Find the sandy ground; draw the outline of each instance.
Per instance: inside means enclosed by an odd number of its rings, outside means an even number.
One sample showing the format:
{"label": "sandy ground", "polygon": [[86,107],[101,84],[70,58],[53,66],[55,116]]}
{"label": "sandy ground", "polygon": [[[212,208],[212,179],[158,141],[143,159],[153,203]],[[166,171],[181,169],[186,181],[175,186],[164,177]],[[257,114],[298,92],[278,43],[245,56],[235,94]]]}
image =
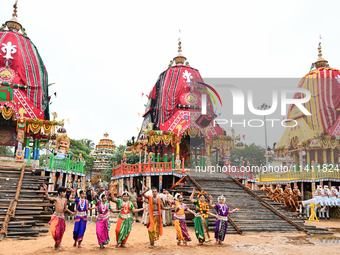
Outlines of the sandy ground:
{"label": "sandy ground", "polygon": [[[318,222],[310,222],[306,223],[321,227],[327,227],[335,231],[335,235],[309,236],[297,232],[295,233],[258,233],[239,235],[226,235],[225,246],[217,246],[212,242],[203,246],[197,246],[197,242],[195,236],[193,227],[189,227],[189,233],[193,240],[187,247],[183,247],[177,246],[175,238],[176,234],[175,228],[172,226],[164,228],[163,234],[153,250],[148,249],[149,241],[146,227],[139,223],[134,223],[133,228],[127,243],[128,248],[115,248],[115,223],[111,224],[110,235],[111,241],[105,250],[100,250],[97,241],[94,222],[89,222],[82,245],[82,249],[73,247],[73,241],[72,236],[73,226],[73,222],[67,222],[66,231],[62,242],[60,251],[55,251],[53,247],[54,242],[50,233],[42,234],[35,240],[18,240],[6,239],[1,242],[0,247],[0,254],[30,254],[34,255],[51,254],[110,254],[114,253],[125,254],[209,254],[275,254],[332,254],[339,254],[340,240],[340,219],[327,221],[325,220]],[[212,230],[209,234],[213,235]]]}

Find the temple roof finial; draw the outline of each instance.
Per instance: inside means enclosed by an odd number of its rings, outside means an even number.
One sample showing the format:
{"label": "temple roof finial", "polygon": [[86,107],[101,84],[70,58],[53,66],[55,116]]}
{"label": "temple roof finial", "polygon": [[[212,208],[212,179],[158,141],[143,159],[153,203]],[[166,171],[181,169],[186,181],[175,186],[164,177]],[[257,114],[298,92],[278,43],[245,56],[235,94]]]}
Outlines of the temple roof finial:
{"label": "temple roof finial", "polygon": [[12,18],[8,21],[5,24],[10,31],[18,32],[18,31],[22,30],[23,34],[26,35],[26,34],[20,23],[18,22],[17,17],[18,17],[17,12],[17,4],[18,0],[16,0],[14,5],[13,6],[14,9],[13,10]]}
{"label": "temple roof finial", "polygon": [[17,14],[17,6],[18,0],[16,0],[15,4],[13,6],[14,10],[13,11],[12,18],[17,18],[18,17]]}
{"label": "temple roof finial", "polygon": [[181,40],[180,35],[181,31],[179,29],[178,49],[178,54],[173,60],[175,61],[176,65],[179,64],[184,64],[184,63],[186,59],[182,54],[181,44]]}
{"label": "temple roof finial", "polygon": [[319,42],[318,49],[318,58],[316,62],[314,64],[316,68],[325,67],[329,66],[328,65],[328,61],[323,58],[322,55],[321,42]]}

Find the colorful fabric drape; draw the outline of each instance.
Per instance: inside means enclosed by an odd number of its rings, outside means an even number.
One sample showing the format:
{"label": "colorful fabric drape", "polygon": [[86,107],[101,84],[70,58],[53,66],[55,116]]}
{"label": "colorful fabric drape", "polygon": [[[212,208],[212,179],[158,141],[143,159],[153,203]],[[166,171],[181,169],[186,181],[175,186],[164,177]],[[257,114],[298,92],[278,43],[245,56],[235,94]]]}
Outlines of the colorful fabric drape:
{"label": "colorful fabric drape", "polygon": [[88,205],[89,205],[87,200],[81,201],[77,198],[75,199],[76,207],[78,212],[76,216],[73,234],[73,238],[76,242],[80,242],[83,240],[84,234],[86,230],[87,224],[87,219],[86,210],[88,209]]}
{"label": "colorful fabric drape", "polygon": [[[302,104],[312,115],[305,115],[293,104],[290,106],[287,119],[295,119],[300,116],[304,118],[312,130],[318,131],[319,128],[322,132],[326,131],[335,124],[337,117],[337,112],[340,107],[340,97],[333,96],[339,94],[340,90],[339,84],[336,79],[340,74],[340,70],[328,67],[322,67],[308,73],[308,74],[303,77],[298,86],[299,88],[303,88],[309,90],[311,94],[311,99],[307,102]],[[305,98],[305,95],[301,93],[295,93],[294,98],[295,99]]]}
{"label": "colorful fabric drape", "polygon": [[[0,31],[0,45],[11,43],[11,44],[16,46],[16,50],[15,57],[10,61],[12,62],[10,66],[15,72],[15,76],[13,80],[13,84],[27,85],[27,90],[20,89],[23,95],[27,97],[27,102],[31,103],[39,110],[43,111],[47,108],[49,103],[48,98],[48,77],[46,69],[37,49],[31,40],[27,37],[25,37],[19,33],[8,31]],[[4,61],[0,61],[0,68],[5,66]],[[40,114],[39,118],[43,118],[45,116]]]}
{"label": "colorful fabric drape", "polygon": [[175,213],[173,217],[173,219],[176,231],[176,239],[179,241],[183,241],[187,242],[191,241],[191,239],[188,232],[186,224],[185,213],[186,210],[188,210],[188,207],[183,203],[181,204],[177,201],[172,201],[172,205],[175,205]]}
{"label": "colorful fabric drape", "polygon": [[229,210],[229,209],[228,205],[225,205],[215,204],[215,207],[218,215],[222,216],[222,217],[217,219],[215,223],[215,228],[216,226],[215,233],[215,239],[218,241],[224,241],[225,236],[227,232],[228,224],[227,217]]}
{"label": "colorful fabric drape", "polygon": [[100,200],[97,205],[98,211],[99,213],[96,220],[96,232],[99,246],[100,245],[108,244],[110,240],[109,237],[110,222],[109,219],[109,212],[111,208],[108,202],[107,201],[104,205]]}
{"label": "colorful fabric drape", "polygon": [[[200,244],[201,243],[202,243],[210,241],[210,236],[208,230],[208,218],[203,218],[200,211],[200,207],[199,202],[198,200],[194,200],[195,209],[196,213],[198,213],[201,215],[197,216],[196,215],[194,219],[194,223],[195,233],[197,238]],[[203,211],[204,215],[206,212],[204,209]]]}
{"label": "colorful fabric drape", "polygon": [[66,227],[65,220],[63,214],[59,213],[55,213],[49,223],[52,236],[55,241],[56,244],[60,244],[62,240]]}
{"label": "colorful fabric drape", "polygon": [[122,211],[119,213],[115,232],[116,232],[116,240],[118,244],[124,244],[126,243],[130,233],[132,229],[133,222],[132,211],[134,208],[133,203],[130,201],[124,202],[120,199],[116,199],[116,201],[118,208],[118,209]]}
{"label": "colorful fabric drape", "polygon": [[148,224],[147,224],[149,235],[150,243],[153,244],[153,242],[159,238],[163,233],[163,229],[161,213],[161,204],[162,202],[160,198],[157,198],[158,202],[158,215],[155,215],[154,217],[153,210],[153,200],[152,196],[149,196],[148,200],[149,202],[149,211]]}

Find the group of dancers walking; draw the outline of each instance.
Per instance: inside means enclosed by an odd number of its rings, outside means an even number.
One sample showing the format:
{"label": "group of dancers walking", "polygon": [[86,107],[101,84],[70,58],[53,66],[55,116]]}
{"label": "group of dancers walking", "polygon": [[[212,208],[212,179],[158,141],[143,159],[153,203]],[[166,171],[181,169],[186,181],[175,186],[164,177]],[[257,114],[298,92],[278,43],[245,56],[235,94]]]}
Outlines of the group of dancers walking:
{"label": "group of dancers walking", "polygon": [[[218,203],[214,204],[212,196],[209,196],[210,203],[209,206],[205,200],[206,193],[202,191],[198,193],[197,200],[194,197],[196,192],[194,188],[189,200],[195,205],[195,211],[190,210],[183,201],[183,196],[177,192],[173,201],[170,200],[170,196],[167,197],[167,201],[170,206],[166,207],[159,198],[157,188],[152,188],[144,187],[145,189],[141,194],[148,203],[148,207],[137,209],[135,204],[128,200],[130,195],[128,192],[123,192],[121,199],[116,197],[111,193],[107,194],[104,192],[100,194],[96,194],[94,198],[98,214],[96,218],[96,231],[98,242],[101,250],[110,242],[109,233],[110,227],[109,212],[118,213],[118,218],[115,231],[116,237],[116,247],[127,248],[126,243],[131,232],[133,224],[133,218],[132,214],[143,211],[147,218],[146,225],[148,232],[150,244],[149,248],[154,248],[155,243],[163,233],[162,214],[162,210],[170,210],[174,209],[173,221],[176,231],[177,246],[186,246],[191,240],[187,229],[185,213],[186,211],[194,215],[194,222],[195,234],[198,240],[198,245],[204,245],[205,242],[211,242],[208,226],[208,216],[210,215],[216,218],[216,227],[215,234],[216,244],[222,245],[227,232],[228,224],[228,216],[234,212],[239,210],[239,208],[230,211],[224,196],[218,197]],[[66,190],[63,186],[58,188],[58,197],[49,197],[47,187],[44,183],[45,197],[55,203],[55,211],[49,223],[52,236],[55,241],[55,249],[59,249],[66,227],[64,213],[76,214],[73,236],[75,247],[82,248],[81,244],[83,240],[86,229],[87,221],[87,211],[92,210],[86,197],[85,191],[78,190],[78,198],[75,197],[75,190],[68,199],[76,204],[76,212],[74,213],[67,208]],[[109,201],[116,202],[117,209],[111,208]],[[212,215],[209,208],[214,208],[217,213]]]}
{"label": "group of dancers walking", "polygon": [[330,207],[340,206],[340,191],[337,190],[335,186],[333,186],[330,188],[326,185],[322,187],[321,185],[318,185],[316,190],[313,193],[313,198],[305,201],[302,201],[303,206],[308,208],[307,209],[307,217],[310,217],[311,213],[311,206],[309,206],[313,203],[315,207],[314,206],[315,215],[317,215],[317,211],[319,210],[319,218],[322,219],[326,219],[324,218],[330,219],[329,211]]}

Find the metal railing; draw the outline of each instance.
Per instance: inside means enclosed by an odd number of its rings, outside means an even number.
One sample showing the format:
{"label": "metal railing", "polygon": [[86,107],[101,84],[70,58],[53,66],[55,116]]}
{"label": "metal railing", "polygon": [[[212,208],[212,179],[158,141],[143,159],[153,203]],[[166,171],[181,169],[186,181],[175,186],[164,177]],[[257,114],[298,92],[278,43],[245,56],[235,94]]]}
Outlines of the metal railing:
{"label": "metal railing", "polygon": [[84,166],[84,162],[78,162],[72,161],[69,157],[64,159],[55,159],[53,153],[50,157],[49,168],[52,169],[59,169],[76,172],[83,173]]}

